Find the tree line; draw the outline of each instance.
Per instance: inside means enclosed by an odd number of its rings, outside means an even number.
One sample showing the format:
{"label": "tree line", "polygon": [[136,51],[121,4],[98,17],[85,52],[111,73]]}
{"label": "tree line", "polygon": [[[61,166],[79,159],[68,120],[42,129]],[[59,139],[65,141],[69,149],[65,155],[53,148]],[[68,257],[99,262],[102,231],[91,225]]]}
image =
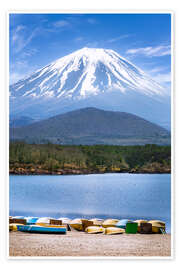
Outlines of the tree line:
{"label": "tree line", "polygon": [[42,144],[27,144],[23,142],[11,142],[9,149],[9,160],[10,170],[15,169],[20,167],[28,169],[29,168],[40,168],[46,170],[55,172],[59,170],[63,170],[70,169],[79,170],[83,169],[91,172],[95,171],[99,172],[114,171],[129,171],[133,170],[137,171],[140,169],[145,168],[151,165],[151,167],[155,166],[167,169],[170,169],[171,163],[171,146],[160,146],[152,144],[137,146],[125,146],[103,145],[94,145],[90,146],[86,145],[72,145]]}

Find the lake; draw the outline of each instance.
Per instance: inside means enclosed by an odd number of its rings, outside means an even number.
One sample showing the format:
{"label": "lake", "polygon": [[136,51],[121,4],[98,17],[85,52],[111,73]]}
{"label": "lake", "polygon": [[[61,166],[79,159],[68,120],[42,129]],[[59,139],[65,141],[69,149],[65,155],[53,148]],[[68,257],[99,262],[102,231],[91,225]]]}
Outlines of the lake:
{"label": "lake", "polygon": [[165,221],[167,226],[167,231],[170,232],[171,224],[171,178],[170,174],[131,174],[126,173],[122,174],[103,174],[81,175],[64,175],[57,176],[47,175],[21,176],[10,175],[10,185],[9,189],[10,195],[9,201],[10,211],[10,215],[17,216],[21,215],[26,216],[48,216],[56,218],[62,217],[77,218],[75,217],[93,218],[91,217],[107,218],[111,217],[121,219],[121,218],[138,219],[158,219]]}

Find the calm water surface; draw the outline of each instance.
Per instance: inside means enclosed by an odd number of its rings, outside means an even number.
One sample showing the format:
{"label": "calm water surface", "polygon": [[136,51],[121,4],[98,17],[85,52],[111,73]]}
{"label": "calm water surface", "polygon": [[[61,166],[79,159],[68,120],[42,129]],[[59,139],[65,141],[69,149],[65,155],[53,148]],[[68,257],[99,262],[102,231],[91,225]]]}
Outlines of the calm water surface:
{"label": "calm water surface", "polygon": [[14,176],[10,175],[10,215],[36,216],[65,217],[73,218],[78,217],[93,217],[106,218],[110,217],[114,218],[147,219],[157,219],[164,220],[167,224],[167,229],[170,233],[171,203],[171,183],[169,174],[97,174],[99,175],[57,176]]}

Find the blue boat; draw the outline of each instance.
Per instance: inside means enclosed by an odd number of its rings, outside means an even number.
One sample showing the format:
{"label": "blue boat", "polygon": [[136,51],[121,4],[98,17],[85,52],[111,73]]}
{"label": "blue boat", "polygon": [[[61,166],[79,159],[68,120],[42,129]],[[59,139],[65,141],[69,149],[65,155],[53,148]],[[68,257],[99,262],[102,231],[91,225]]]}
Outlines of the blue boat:
{"label": "blue boat", "polygon": [[55,234],[65,234],[67,229],[66,228],[65,226],[50,226],[52,225],[46,226],[30,225],[17,225],[17,230],[23,232],[38,233]]}
{"label": "blue boat", "polygon": [[40,218],[36,217],[27,217],[26,219],[25,217],[27,224],[27,225],[31,225],[36,224],[36,221]]}
{"label": "blue boat", "polygon": [[123,219],[121,220],[120,220],[114,225],[119,228],[126,229],[126,224],[131,222],[133,222],[127,219]]}

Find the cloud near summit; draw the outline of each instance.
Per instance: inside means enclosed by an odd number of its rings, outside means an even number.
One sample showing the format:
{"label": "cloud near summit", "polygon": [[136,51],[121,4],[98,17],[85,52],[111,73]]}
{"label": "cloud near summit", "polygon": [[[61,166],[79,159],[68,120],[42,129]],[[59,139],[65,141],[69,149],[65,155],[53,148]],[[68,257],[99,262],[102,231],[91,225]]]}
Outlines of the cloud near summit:
{"label": "cloud near summit", "polygon": [[149,47],[144,47],[132,49],[128,49],[126,52],[126,54],[137,55],[141,55],[149,57],[159,57],[167,55],[171,55],[171,46],[169,45],[160,45],[155,47],[147,46]]}

